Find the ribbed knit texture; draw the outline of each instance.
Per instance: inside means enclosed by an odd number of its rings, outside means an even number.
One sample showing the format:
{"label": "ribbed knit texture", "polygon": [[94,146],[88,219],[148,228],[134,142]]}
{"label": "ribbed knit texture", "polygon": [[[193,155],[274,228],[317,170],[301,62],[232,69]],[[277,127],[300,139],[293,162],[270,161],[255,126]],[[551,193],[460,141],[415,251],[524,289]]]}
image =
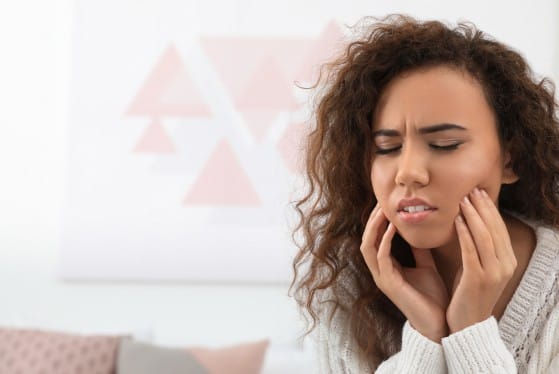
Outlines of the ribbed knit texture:
{"label": "ribbed knit texture", "polygon": [[[493,317],[444,338],[441,346],[424,337],[406,322],[402,332],[402,347],[401,351],[383,362],[375,372],[379,374],[400,373],[423,373],[442,374],[446,373],[527,374],[559,374],[559,237],[557,231],[523,220],[536,231],[537,244],[531,259],[519,285],[499,322]],[[319,367],[320,373],[347,374],[373,373],[366,363],[359,359],[358,348],[349,333],[348,318],[341,310],[337,310],[330,322],[321,320],[318,329]]]}
{"label": "ribbed knit texture", "polygon": [[399,360],[397,366],[398,372],[405,373],[428,373],[439,372],[445,368],[445,361],[442,346],[428,339],[412,328],[408,321],[404,324],[401,355],[408,358],[405,360]]}
{"label": "ribbed knit texture", "polygon": [[516,372],[516,366],[513,358],[507,349],[499,334],[497,323],[494,317],[490,318],[453,334],[443,339],[442,343],[449,373],[512,373]]}

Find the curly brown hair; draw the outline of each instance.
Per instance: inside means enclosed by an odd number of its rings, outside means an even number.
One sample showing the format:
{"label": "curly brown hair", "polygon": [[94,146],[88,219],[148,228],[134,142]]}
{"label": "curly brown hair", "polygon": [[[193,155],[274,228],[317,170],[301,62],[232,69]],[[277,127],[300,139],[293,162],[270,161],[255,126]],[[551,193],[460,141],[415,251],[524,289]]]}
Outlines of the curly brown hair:
{"label": "curly brown hair", "polygon": [[[377,201],[371,185],[372,135],[372,116],[383,89],[398,75],[416,69],[444,65],[463,70],[480,82],[488,102],[496,114],[499,138],[503,147],[510,152],[513,170],[520,178],[515,184],[501,186],[498,207],[555,227],[559,226],[559,127],[554,96],[555,88],[550,79],[538,79],[519,53],[498,42],[469,23],[459,23],[454,28],[438,21],[420,21],[404,15],[392,15],[370,23],[367,17],[364,35],[348,44],[339,58],[326,66],[314,88],[324,88],[316,106],[314,125],[306,143],[306,175],[308,190],[294,205],[300,220],[294,232],[299,250],[293,262],[294,276],[290,291],[309,320],[309,334],[318,322],[325,323],[339,307],[346,312],[350,334],[357,344],[364,359],[374,368],[401,349],[401,330],[406,318],[376,286],[360,252],[362,234],[369,215]],[[393,254],[403,266],[416,266],[408,244],[398,235],[393,242]]]}

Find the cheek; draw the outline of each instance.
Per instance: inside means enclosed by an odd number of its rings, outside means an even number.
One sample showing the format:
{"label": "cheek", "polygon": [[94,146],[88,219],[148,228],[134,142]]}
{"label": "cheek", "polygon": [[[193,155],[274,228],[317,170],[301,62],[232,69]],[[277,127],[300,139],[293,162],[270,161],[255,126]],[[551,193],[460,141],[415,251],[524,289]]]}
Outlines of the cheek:
{"label": "cheek", "polygon": [[391,189],[393,185],[393,178],[390,177],[390,172],[388,167],[382,163],[377,161],[374,161],[371,168],[371,184],[375,195],[377,199],[381,204],[381,206],[386,204],[390,194]]}
{"label": "cheek", "polygon": [[476,187],[485,189],[491,197],[497,196],[501,185],[501,170],[498,156],[494,156],[490,158],[469,157],[467,161],[453,163],[451,167],[446,166],[448,170],[443,175],[445,180],[440,181],[440,185],[446,186],[444,193],[447,197],[453,200],[455,205],[458,206],[460,200],[469,193]]}

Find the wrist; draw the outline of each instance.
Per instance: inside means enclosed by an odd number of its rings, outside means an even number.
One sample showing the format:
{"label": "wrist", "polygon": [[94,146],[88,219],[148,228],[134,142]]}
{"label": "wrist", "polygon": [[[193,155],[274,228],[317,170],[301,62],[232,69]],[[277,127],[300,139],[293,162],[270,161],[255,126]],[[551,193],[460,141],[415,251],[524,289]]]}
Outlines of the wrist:
{"label": "wrist", "polygon": [[463,330],[478,323],[482,322],[488,319],[491,315],[487,316],[483,316],[466,320],[457,321],[453,323],[449,323],[449,334],[453,334]]}
{"label": "wrist", "polygon": [[437,329],[426,329],[419,327],[415,327],[413,323],[410,320],[410,324],[413,329],[414,329],[419,333],[428,339],[438,344],[441,344],[443,338],[447,337],[449,334],[449,330],[447,326],[442,327]]}
{"label": "wrist", "polygon": [[442,332],[425,333],[419,332],[423,335],[430,340],[438,344],[440,344],[442,343],[442,339],[448,336],[448,330]]}

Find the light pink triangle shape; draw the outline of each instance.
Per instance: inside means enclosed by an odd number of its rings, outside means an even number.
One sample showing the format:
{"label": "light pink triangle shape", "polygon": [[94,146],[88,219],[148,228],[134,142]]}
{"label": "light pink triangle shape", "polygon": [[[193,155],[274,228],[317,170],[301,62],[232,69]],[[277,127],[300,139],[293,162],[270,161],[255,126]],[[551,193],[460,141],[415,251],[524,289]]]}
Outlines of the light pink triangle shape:
{"label": "light pink triangle shape", "polygon": [[[238,97],[244,93],[248,83],[264,61],[269,58],[274,59],[286,82],[290,83],[295,80],[297,74],[308,52],[311,41],[304,39],[285,39],[263,38],[254,39],[246,38],[203,37],[200,42],[216,69],[220,78],[232,97]],[[259,84],[265,85],[264,81]]]}
{"label": "light pink triangle shape", "polygon": [[160,58],[133,100],[126,113],[127,115],[140,116],[190,116],[203,117],[212,116],[210,111],[200,95],[175,47],[171,44]]}
{"label": "light pink triangle shape", "polygon": [[160,99],[162,109],[165,115],[187,117],[211,117],[211,112],[196,89],[194,84],[190,76],[187,71],[183,69],[169,85]]}
{"label": "light pink triangle shape", "polygon": [[314,84],[318,76],[320,70],[320,66],[326,62],[332,61],[336,56],[336,52],[339,52],[338,48],[342,45],[343,34],[338,23],[332,19],[327,25],[316,41],[313,43],[308,52],[297,75],[297,82],[309,82]]}
{"label": "light pink triangle shape", "polygon": [[243,111],[242,114],[246,124],[254,138],[259,142],[264,138],[270,126],[278,115],[278,111],[268,110],[251,110],[249,111]]}
{"label": "light pink triangle shape", "polygon": [[206,164],[198,176],[193,186],[184,199],[182,204],[189,205],[247,206],[256,206],[261,204],[260,200],[249,178],[243,169],[239,161],[232,148],[226,140],[222,140],[218,145],[210,156]]}
{"label": "light pink triangle shape", "polygon": [[287,167],[292,173],[301,173],[304,169],[304,150],[306,139],[308,135],[308,127],[303,123],[298,123],[294,124],[289,124],[277,145],[277,148]]}
{"label": "light pink triangle shape", "polygon": [[134,147],[133,152],[138,153],[156,153],[160,154],[165,153],[175,153],[175,146],[162,125],[157,120],[153,120],[144,132]]}
{"label": "light pink triangle shape", "polygon": [[287,84],[283,74],[275,60],[270,57],[264,60],[259,66],[255,73],[251,78],[245,90],[235,99],[237,106],[241,111],[246,110],[273,110],[277,111],[295,109],[297,104],[293,96],[293,90],[294,86]]}

